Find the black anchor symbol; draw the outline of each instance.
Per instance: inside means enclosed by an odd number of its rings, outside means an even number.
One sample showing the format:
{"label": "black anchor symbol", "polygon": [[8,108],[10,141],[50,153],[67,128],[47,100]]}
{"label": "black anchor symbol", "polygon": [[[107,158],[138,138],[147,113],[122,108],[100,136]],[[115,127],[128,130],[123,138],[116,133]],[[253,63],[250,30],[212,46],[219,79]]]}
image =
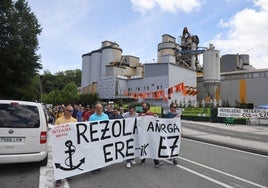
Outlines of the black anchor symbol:
{"label": "black anchor symbol", "polygon": [[[71,167],[69,168],[64,167],[59,163],[55,163],[56,168],[58,168],[65,171],[68,171],[76,169],[83,170],[79,168],[84,162],[85,164],[85,158],[81,159],[79,164],[75,166],[73,165],[72,156],[75,151],[75,147],[74,148],[73,144],[71,140],[69,140],[65,142],[65,146],[69,149],[64,152],[69,154],[70,155],[66,158],[65,163],[65,165]],[[69,163],[67,163],[67,161],[69,158]],[[73,147],[74,149],[72,149]]]}

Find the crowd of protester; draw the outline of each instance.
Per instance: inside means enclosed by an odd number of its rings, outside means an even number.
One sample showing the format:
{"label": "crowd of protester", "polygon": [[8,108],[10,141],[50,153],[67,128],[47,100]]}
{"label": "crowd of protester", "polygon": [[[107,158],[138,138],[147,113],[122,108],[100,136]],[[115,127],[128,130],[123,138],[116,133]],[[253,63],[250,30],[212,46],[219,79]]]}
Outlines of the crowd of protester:
{"label": "crowd of protester", "polygon": [[[95,113],[95,105],[88,105],[84,106],[80,104],[78,104],[71,105],[73,108],[72,117],[76,119],[77,121],[78,122],[89,121],[90,116]],[[122,115],[125,111],[123,108],[115,107],[111,106],[113,105],[107,104],[104,109],[104,113],[108,115],[109,119],[119,119],[123,118]],[[64,104],[60,104],[62,105],[54,105],[53,107],[49,108],[48,107],[48,112],[53,116],[55,120],[63,116],[64,115],[64,111],[66,107]],[[69,103],[68,107],[70,105]]]}
{"label": "crowd of protester", "polygon": [[[150,105],[147,103],[142,103],[142,112],[135,112],[135,105],[129,105],[126,111],[122,108],[115,107],[109,104],[104,107],[101,103],[94,105],[89,105],[83,106],[80,104],[69,105],[65,106],[64,104],[60,105],[56,105],[48,110],[54,117],[55,121],[55,125],[58,125],[62,123],[73,122],[78,122],[93,121],[111,119],[120,119],[133,117],[144,116],[156,116],[158,115],[150,111]],[[170,106],[170,110],[166,118],[173,118],[179,115],[176,111],[176,104],[171,102]],[[126,160],[126,167],[130,169],[132,165],[136,163],[134,158]],[[164,163],[158,160],[154,160],[154,167],[158,167]],[[61,180],[57,180],[54,185],[57,187],[61,186]],[[102,169],[97,169],[92,171],[92,173],[99,173]],[[175,166],[177,163],[175,158],[171,160]],[[142,159],[140,165],[145,165],[145,159]]]}

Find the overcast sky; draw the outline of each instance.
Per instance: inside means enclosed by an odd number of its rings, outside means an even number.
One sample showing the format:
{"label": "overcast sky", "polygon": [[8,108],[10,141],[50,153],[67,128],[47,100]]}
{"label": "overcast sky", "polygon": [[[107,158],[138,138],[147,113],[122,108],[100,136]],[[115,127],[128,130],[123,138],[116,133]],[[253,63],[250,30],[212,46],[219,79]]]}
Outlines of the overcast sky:
{"label": "overcast sky", "polygon": [[187,25],[189,32],[193,35],[198,35],[200,40],[199,46],[208,47],[210,43],[214,44],[216,49],[220,50],[220,55],[229,54],[250,54],[250,64],[256,68],[268,68],[268,0],[28,0],[28,4],[36,16],[43,29],[39,39],[39,49],[38,53],[41,54],[41,62],[43,66],[41,73],[47,70],[53,73],[67,70],[82,69],[82,55],[97,49],[101,48],[101,42],[107,40],[118,43],[123,51],[122,55],[130,55],[139,57],[141,63],[152,63],[153,59],[157,59],[157,45],[162,42],[162,34],[168,34],[174,36],[178,42],[178,38],[182,33],[183,28]]}

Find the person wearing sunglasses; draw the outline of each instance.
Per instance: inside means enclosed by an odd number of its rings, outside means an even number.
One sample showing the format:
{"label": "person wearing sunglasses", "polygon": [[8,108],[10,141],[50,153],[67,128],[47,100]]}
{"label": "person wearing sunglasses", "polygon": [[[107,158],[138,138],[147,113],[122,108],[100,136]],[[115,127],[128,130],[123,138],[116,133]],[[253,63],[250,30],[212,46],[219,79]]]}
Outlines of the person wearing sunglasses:
{"label": "person wearing sunglasses", "polygon": [[[165,118],[171,118],[180,117],[178,113],[176,112],[177,106],[177,104],[175,103],[171,103],[170,106],[170,110],[165,116]],[[171,159],[174,165],[177,165],[178,163],[176,159],[177,158],[173,158]]]}
{"label": "person wearing sunglasses", "polygon": [[171,103],[170,106],[170,111],[164,116],[167,118],[172,118],[179,117],[178,113],[176,111],[177,107],[176,103]]}
{"label": "person wearing sunglasses", "polygon": [[69,105],[65,107],[64,112],[64,113],[60,118],[56,119],[55,125],[58,125],[66,123],[77,122],[77,120],[76,119],[72,117],[73,109],[72,105]]}
{"label": "person wearing sunglasses", "polygon": [[[59,118],[55,121],[55,126],[62,124],[76,122],[78,121],[76,119],[72,117],[73,109],[72,105],[67,105],[69,106],[66,106],[64,110],[64,114]],[[56,187],[60,187],[62,183],[62,180],[60,179],[58,180],[56,180],[55,185]]]}

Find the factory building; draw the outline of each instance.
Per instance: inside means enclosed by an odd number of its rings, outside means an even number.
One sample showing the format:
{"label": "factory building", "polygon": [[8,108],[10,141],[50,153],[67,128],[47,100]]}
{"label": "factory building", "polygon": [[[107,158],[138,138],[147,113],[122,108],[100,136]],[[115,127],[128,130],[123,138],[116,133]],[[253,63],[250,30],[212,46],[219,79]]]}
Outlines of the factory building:
{"label": "factory building", "polygon": [[[216,49],[212,43],[207,47],[198,47],[199,39],[197,35],[190,35],[187,29],[184,28],[180,43],[176,43],[176,38],[168,34],[162,35],[162,41],[158,44],[157,63],[149,63],[143,64],[139,62],[139,58],[131,55],[122,55],[123,51],[117,43],[109,41],[103,41],[101,47],[98,49],[82,55],[82,74],[81,89],[82,93],[98,93],[100,99],[106,100],[125,99],[136,99],[134,100],[149,102],[154,105],[158,105],[164,107],[168,107],[171,102],[175,102],[181,106],[196,106],[209,104],[215,106],[219,106],[228,104],[231,106],[238,103],[251,103],[256,106],[263,104],[268,104],[268,97],[266,96],[268,85],[268,69],[264,69],[260,70],[256,69],[249,64],[249,56],[245,54],[225,55],[220,58],[220,51]],[[198,56],[203,53],[203,66],[199,65]]]}
{"label": "factory building", "polygon": [[[122,55],[122,50],[117,43],[107,41],[103,41],[101,48],[82,55],[82,82],[81,80],[82,93],[98,93],[100,99],[106,100],[123,99],[131,98],[147,102],[156,105],[160,105],[167,108],[171,102],[175,102],[183,104],[196,104],[196,71],[186,68],[174,63],[174,54],[176,50],[176,47],[171,50],[162,46],[158,51],[165,51],[161,58],[161,63],[155,63],[141,64],[138,57],[127,55]],[[174,47],[175,43],[175,38],[168,35],[163,35],[162,37],[163,43],[171,43]]]}
{"label": "factory building", "polygon": [[[268,69],[257,69],[251,66],[249,62],[249,55],[243,54],[229,54],[221,57],[220,62],[220,87],[213,91],[216,96],[216,100],[221,102],[217,105],[230,106],[240,103],[245,104],[245,103],[250,104],[254,107],[257,107],[264,104],[268,104],[268,99],[267,95],[268,87]],[[204,86],[205,81],[205,77],[206,71],[204,70],[202,74],[197,77],[198,93],[197,100],[200,101],[204,100],[207,102],[213,98],[208,98],[207,92]],[[204,61],[204,66],[206,63]]]}

